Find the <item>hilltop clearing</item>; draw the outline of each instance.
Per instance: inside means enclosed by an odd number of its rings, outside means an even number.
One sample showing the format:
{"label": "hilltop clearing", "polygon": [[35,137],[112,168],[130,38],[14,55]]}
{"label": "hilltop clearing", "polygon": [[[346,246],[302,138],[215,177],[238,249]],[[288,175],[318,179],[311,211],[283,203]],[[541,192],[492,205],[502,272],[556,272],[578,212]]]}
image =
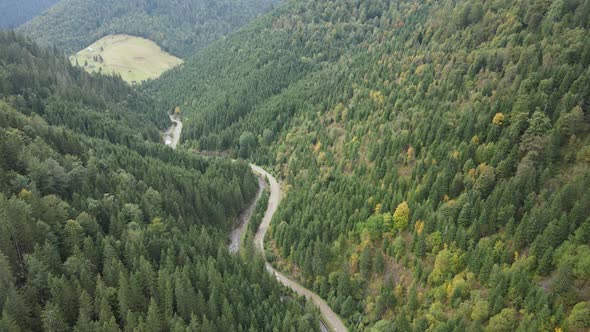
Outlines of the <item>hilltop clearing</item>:
{"label": "hilltop clearing", "polygon": [[82,66],[87,72],[100,72],[108,74],[114,73],[119,75],[126,81],[131,84],[140,83],[145,80],[158,78],[165,71],[182,63],[182,60],[162,50],[157,44],[150,40],[144,38],[127,35],[107,35],[69,58],[72,64]]}

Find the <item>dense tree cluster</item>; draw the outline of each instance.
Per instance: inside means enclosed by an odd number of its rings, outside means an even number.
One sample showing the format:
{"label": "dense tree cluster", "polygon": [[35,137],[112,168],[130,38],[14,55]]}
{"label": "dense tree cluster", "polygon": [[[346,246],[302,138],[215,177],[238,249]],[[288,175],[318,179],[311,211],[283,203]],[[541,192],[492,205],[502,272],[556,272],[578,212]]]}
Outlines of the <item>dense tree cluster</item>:
{"label": "dense tree cluster", "polygon": [[220,0],[216,1],[194,0],[171,1],[167,0],[130,0],[126,1],[108,0],[104,1],[88,0],[62,0],[43,15],[35,18],[20,28],[21,32],[25,33],[43,45],[52,45],[67,53],[74,53],[108,34],[127,34],[143,37],[154,41],[168,52],[181,57],[187,57],[216,40],[232,32],[261,14],[271,9],[276,0]]}
{"label": "dense tree cluster", "polygon": [[373,327],[376,331],[441,330],[521,330],[588,329],[588,295],[590,275],[590,119],[590,0],[554,1],[343,1],[291,1],[230,37],[217,43],[147,87],[167,107],[178,104],[184,109],[186,134],[183,144],[200,149],[226,149],[276,167],[286,180],[287,194],[272,224],[268,253],[277,265],[299,275],[304,282],[324,297],[346,319],[353,331]]}
{"label": "dense tree cluster", "polygon": [[5,0],[0,3],[0,29],[11,29],[17,27],[38,15],[60,0]]}
{"label": "dense tree cluster", "polygon": [[14,33],[0,32],[0,331],[133,331],[272,331],[277,329],[299,331],[317,330],[317,312],[301,299],[290,296],[266,270],[261,259],[228,254],[227,234],[240,210],[251,200],[257,189],[257,181],[246,164],[220,159],[205,160],[193,154],[166,148],[160,141],[157,129],[162,123],[150,100],[127,87],[119,78],[88,74],[68,64],[67,59],[38,47]]}
{"label": "dense tree cluster", "polygon": [[[313,1],[301,2],[292,1],[266,16],[243,28],[237,33],[215,43],[181,66],[166,73],[164,78],[153,82],[148,88],[150,93],[159,96],[165,108],[174,103],[184,105],[182,109],[199,110],[186,119],[187,125],[183,134],[183,140],[188,140],[189,144],[201,149],[216,150],[239,146],[241,156],[250,149],[241,144],[250,132],[249,127],[253,127],[257,136],[264,135],[263,142],[269,143],[297,109],[303,107],[296,98],[288,98],[289,104],[282,103],[283,99],[271,99],[276,95],[289,92],[286,88],[300,81],[304,89],[312,88],[317,79],[306,76],[337,61],[344,51],[358,47],[370,37],[373,29],[372,25],[360,20],[352,21],[350,15],[343,13],[339,5],[351,10],[357,5],[352,3],[317,2]],[[262,111],[263,106],[270,101],[275,102],[273,112]],[[244,118],[255,109],[260,109],[256,117]],[[329,22],[322,22],[317,15],[321,13],[329,13],[321,17]],[[364,14],[366,4],[359,4]]]}

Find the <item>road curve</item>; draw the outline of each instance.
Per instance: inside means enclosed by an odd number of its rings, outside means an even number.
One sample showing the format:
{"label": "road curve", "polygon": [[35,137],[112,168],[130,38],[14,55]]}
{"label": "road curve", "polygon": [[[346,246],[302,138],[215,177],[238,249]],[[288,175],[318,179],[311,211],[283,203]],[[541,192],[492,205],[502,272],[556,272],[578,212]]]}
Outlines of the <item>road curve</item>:
{"label": "road curve", "polygon": [[170,120],[173,122],[173,125],[165,132],[164,137],[165,144],[175,149],[178,145],[183,125],[181,121],[179,116],[175,115],[169,115]]}
{"label": "road curve", "polygon": [[[278,281],[298,294],[312,301],[319,308],[322,315],[322,321],[329,327],[331,331],[348,331],[340,318],[328,305],[320,296],[291,279],[275,269],[266,261],[266,269],[276,277]],[[281,199],[281,192],[280,185],[274,177],[262,168],[253,164],[249,164],[251,168],[255,173],[267,177],[270,190],[270,194],[268,202],[268,206],[262,221],[254,239],[255,247],[264,255],[264,238],[273,216],[277,209]]]}
{"label": "road curve", "polygon": [[[275,276],[278,281],[286,287],[290,288],[298,294],[312,301],[320,310],[322,317],[322,323],[321,327],[324,332],[328,326],[331,331],[341,332],[348,331],[340,318],[328,305],[320,296],[291,279],[275,269],[267,262],[265,264],[267,271]],[[254,239],[254,245],[264,257],[264,238],[273,216],[277,209],[281,199],[281,189],[279,183],[272,175],[262,168],[253,164],[249,164],[254,173],[266,178],[268,181],[270,192],[267,209]],[[182,121],[177,117],[170,115],[170,120],[175,123],[166,131],[164,138],[165,144],[174,149],[177,147],[182,129]]]}

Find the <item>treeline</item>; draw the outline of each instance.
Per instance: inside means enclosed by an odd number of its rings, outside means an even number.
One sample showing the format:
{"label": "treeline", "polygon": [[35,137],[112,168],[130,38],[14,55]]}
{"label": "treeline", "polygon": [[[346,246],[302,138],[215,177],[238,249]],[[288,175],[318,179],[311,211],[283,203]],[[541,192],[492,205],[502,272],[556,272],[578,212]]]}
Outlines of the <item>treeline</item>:
{"label": "treeline", "polygon": [[[270,331],[278,328],[301,331],[316,330],[318,326],[316,311],[301,299],[290,299],[272,276],[267,274],[262,261],[229,254],[226,246],[227,233],[240,210],[251,200],[257,189],[257,182],[247,164],[216,159],[206,160],[186,152],[177,152],[156,141],[143,141],[142,133],[156,131],[158,119],[151,114],[150,100],[129,89],[117,78],[87,74],[71,66],[59,55],[39,48],[20,36],[2,32],[0,36],[0,68],[2,86],[0,102],[0,331],[104,331],[137,330]],[[93,114],[92,124],[79,120],[86,112]],[[112,136],[108,133],[114,118],[117,123]]]}
{"label": "treeline", "polygon": [[108,34],[128,34],[143,37],[154,41],[165,50],[180,57],[188,57],[212,42],[232,32],[273,7],[275,0],[229,0],[217,1],[189,0],[172,2],[163,0],[147,1],[137,0],[125,1],[63,0],[47,12],[22,26],[19,31],[25,33],[41,44],[54,46],[66,53],[74,53]]}
{"label": "treeline", "polygon": [[16,28],[38,15],[59,1],[60,0],[4,0],[0,5],[0,29],[11,29]]}
{"label": "treeline", "polygon": [[352,330],[402,331],[453,330],[523,331],[564,329],[581,330],[590,328],[589,316],[590,208],[590,117],[590,1],[499,1],[435,2],[386,1],[292,2],[223,41],[219,41],[180,68],[169,72],[146,89],[157,94],[167,108],[178,103],[184,111],[186,128],[185,145],[203,149],[226,149],[272,166],[286,178],[287,194],[274,220],[268,253],[278,266],[297,274],[346,319]]}

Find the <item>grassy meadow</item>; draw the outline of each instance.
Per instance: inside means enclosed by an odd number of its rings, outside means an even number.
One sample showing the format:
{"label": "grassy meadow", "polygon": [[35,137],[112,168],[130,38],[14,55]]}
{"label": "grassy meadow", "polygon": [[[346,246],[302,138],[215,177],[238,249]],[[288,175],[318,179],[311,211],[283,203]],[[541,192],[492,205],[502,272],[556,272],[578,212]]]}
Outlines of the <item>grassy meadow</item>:
{"label": "grassy meadow", "polygon": [[102,38],[69,58],[71,62],[85,68],[89,72],[115,73],[121,75],[124,80],[131,84],[138,84],[145,80],[159,77],[162,73],[171,68],[182,63],[182,60],[162,50],[157,44],[150,40],[144,38],[121,34],[122,35],[109,35]]}

